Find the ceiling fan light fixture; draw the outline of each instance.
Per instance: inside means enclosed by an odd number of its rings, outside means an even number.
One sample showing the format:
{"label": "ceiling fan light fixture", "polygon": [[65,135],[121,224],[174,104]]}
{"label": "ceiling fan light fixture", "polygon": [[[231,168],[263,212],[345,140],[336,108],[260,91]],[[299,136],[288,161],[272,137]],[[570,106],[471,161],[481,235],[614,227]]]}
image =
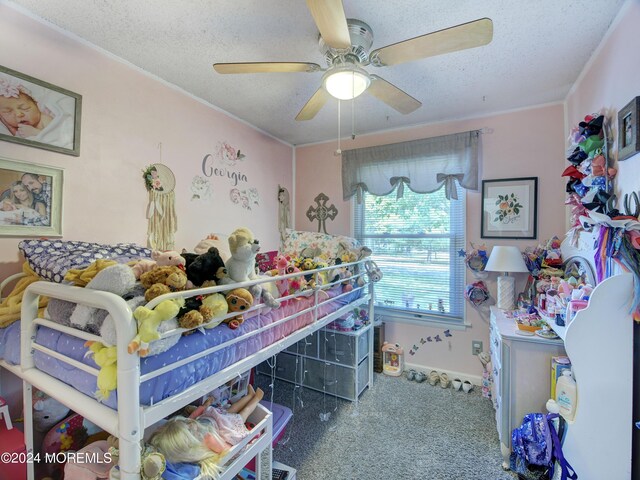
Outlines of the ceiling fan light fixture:
{"label": "ceiling fan light fixture", "polygon": [[327,92],[334,97],[341,100],[349,100],[359,96],[368,88],[371,82],[369,74],[364,70],[354,65],[334,67],[326,73],[323,78],[323,85]]}

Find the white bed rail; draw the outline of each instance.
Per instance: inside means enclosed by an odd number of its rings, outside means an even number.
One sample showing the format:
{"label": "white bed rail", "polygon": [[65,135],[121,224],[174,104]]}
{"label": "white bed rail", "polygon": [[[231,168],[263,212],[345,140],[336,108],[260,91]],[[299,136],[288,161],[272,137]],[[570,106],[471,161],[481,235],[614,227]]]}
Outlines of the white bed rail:
{"label": "white bed rail", "polygon": [[[122,298],[110,293],[48,282],[38,281],[26,288],[23,298],[21,312],[21,365],[23,379],[97,424],[120,439],[121,479],[126,480],[139,478],[140,462],[139,444],[142,437],[139,391],[140,376],[139,357],[128,353],[127,348],[129,341],[137,334],[137,327],[130,308]],[[83,304],[108,311],[114,319],[117,335],[117,353],[118,359],[117,370],[118,410],[114,411],[37,369],[33,355],[36,348],[34,344],[37,324],[38,300],[40,295]],[[33,450],[31,398],[24,398],[25,408],[25,441],[30,449]],[[47,321],[49,327],[70,333],[83,338],[84,332],[69,332],[69,328]]]}
{"label": "white bed rail", "polygon": [[[337,269],[333,266],[274,277],[262,277],[251,281],[165,294],[152,300],[146,307],[152,308],[165,299],[190,297],[241,288],[304,276],[313,275],[317,287],[280,298],[280,301],[313,295],[314,300],[311,306],[267,325],[188,357],[156,371],[140,376],[140,359],[137,353],[128,354],[128,344],[137,333],[137,324],[127,303],[120,297],[111,293],[43,281],[34,282],[24,292],[21,314],[21,377],[29,384],[35,386],[120,439],[120,473],[123,480],[139,479],[140,459],[139,444],[145,428],[153,424],[286,348],[358,306],[369,302],[370,321],[373,321],[372,302],[373,286],[366,279],[364,265],[366,259],[358,262],[346,263],[340,267],[353,266],[356,272],[350,279],[357,285],[352,290],[329,298],[322,291],[345,281],[344,279],[322,285],[321,272]],[[38,298],[42,295],[107,310],[114,320],[117,334],[117,412],[36,368],[33,354],[37,350],[96,376],[99,370],[35,343],[36,327],[40,325],[83,339],[104,342],[101,337],[47,320],[37,318]],[[149,406],[140,406],[140,384],[161,374],[266,331],[299,316],[313,314],[311,323],[193,385],[180,393]],[[30,388],[25,384],[25,440],[28,451],[33,451],[33,431]],[[325,301],[333,301],[361,290],[360,298],[320,317],[319,313]],[[252,311],[263,308],[265,304],[259,304],[242,313],[245,317]],[[179,328],[165,333],[165,337],[187,330]],[[33,479],[33,465],[30,465],[28,479]],[[224,319],[233,316],[238,312],[227,314]],[[359,278],[363,279],[360,286],[356,283]]]}

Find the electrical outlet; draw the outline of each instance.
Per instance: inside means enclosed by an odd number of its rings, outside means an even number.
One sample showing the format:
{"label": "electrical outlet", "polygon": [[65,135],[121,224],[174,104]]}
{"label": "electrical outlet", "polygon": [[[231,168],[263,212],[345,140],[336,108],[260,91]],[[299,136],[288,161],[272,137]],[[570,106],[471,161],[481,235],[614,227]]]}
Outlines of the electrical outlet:
{"label": "electrical outlet", "polygon": [[475,355],[479,355],[483,350],[483,342],[478,340],[473,340],[472,343],[472,354]]}

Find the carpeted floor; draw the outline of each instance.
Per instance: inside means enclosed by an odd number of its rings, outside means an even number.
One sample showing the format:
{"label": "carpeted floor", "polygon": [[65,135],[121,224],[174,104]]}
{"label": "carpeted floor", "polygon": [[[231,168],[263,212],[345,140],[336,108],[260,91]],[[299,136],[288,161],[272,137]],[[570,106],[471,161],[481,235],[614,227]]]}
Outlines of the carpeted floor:
{"label": "carpeted floor", "polygon": [[391,377],[376,373],[373,390],[364,390],[358,405],[307,389],[297,388],[294,392],[302,399],[293,406],[294,385],[276,380],[273,393],[269,386],[271,378],[258,374],[255,383],[265,391],[265,398],[290,408],[295,412],[281,443],[274,450],[274,459],[297,469],[297,480],[372,480],[395,479],[446,480],[513,480],[516,476],[502,470],[500,450],[491,400],[482,397],[477,390],[467,393],[411,381],[403,377]]}

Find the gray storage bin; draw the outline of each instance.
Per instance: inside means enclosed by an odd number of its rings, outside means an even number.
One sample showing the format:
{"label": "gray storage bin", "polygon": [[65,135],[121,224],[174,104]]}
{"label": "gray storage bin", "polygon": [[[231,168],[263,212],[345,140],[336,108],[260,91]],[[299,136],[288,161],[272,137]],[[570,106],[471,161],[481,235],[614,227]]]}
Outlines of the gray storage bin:
{"label": "gray storage bin", "polygon": [[[319,358],[345,365],[354,366],[364,359],[368,353],[369,337],[368,331],[362,332],[358,335],[347,334],[330,330],[323,330],[319,332]],[[358,350],[357,355],[356,353],[356,343]]]}
{"label": "gray storage bin", "polygon": [[318,357],[318,334],[321,333],[317,331],[290,346],[286,350],[286,351],[301,355],[304,355],[312,357]]}

